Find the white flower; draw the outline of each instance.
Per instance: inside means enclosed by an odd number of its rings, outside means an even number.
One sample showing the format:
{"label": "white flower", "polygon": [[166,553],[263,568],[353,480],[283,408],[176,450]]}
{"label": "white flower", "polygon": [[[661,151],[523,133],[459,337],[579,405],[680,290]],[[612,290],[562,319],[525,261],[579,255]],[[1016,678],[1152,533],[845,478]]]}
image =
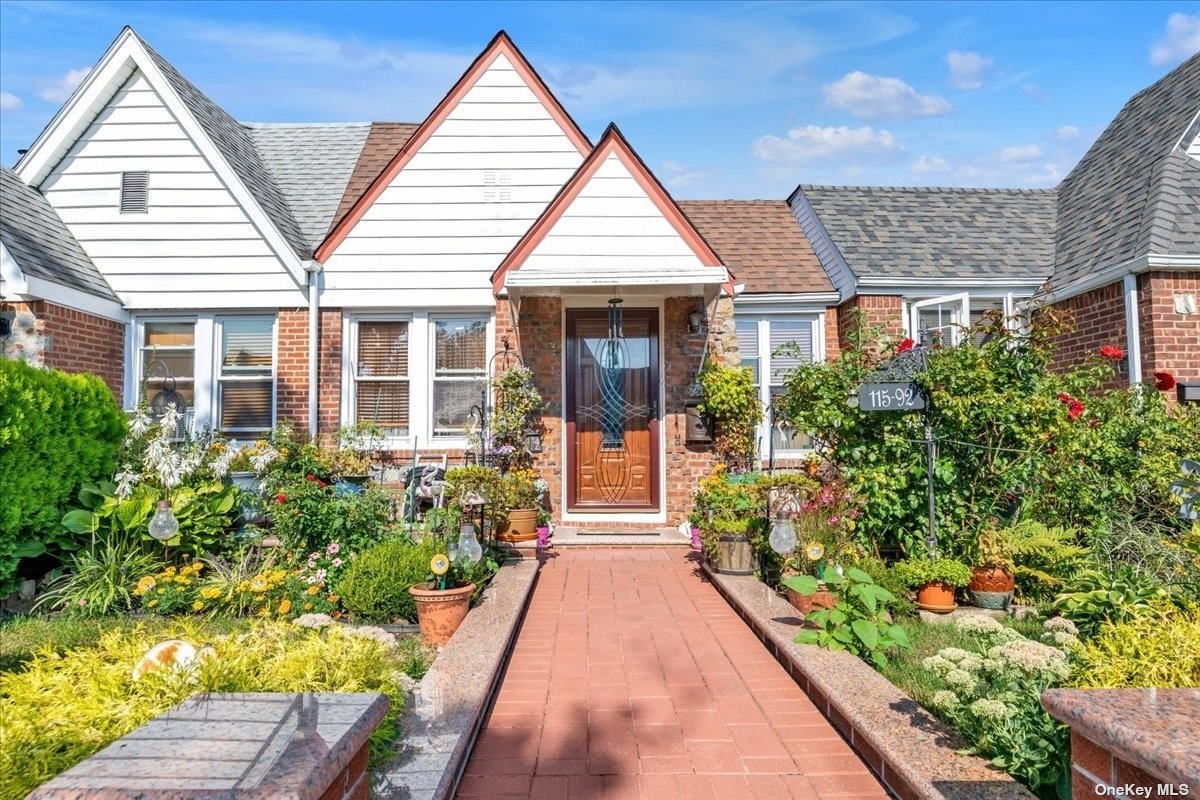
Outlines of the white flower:
{"label": "white flower", "polygon": [[264,471],[268,465],[277,459],[279,455],[277,451],[269,445],[259,449],[259,451],[251,457],[250,461],[255,472],[260,473]]}
{"label": "white flower", "polygon": [[163,436],[172,436],[177,429],[179,422],[182,416],[174,403],[169,403],[160,420],[160,424]]}
{"label": "white flower", "polygon": [[971,703],[968,708],[973,715],[980,718],[994,720],[999,720],[1003,719],[1011,714],[1010,708],[1002,701],[989,698],[981,698]]}
{"label": "white flower", "polygon": [[938,690],[933,695],[931,699],[931,704],[938,709],[951,709],[959,706],[959,700],[957,696],[954,692],[947,690]]}
{"label": "white flower", "polygon": [[992,647],[987,653],[992,660],[1032,676],[1042,676],[1054,679],[1065,679],[1069,671],[1064,653],[1060,650],[1039,642],[1022,638]]}
{"label": "white flower", "polygon": [[922,667],[929,671],[940,675],[951,669],[955,668],[955,664],[947,659],[940,653],[926,658],[922,661]]}
{"label": "white flower", "polygon": [[1074,622],[1064,617],[1054,617],[1045,621],[1043,627],[1046,632],[1061,632],[1076,636],[1078,635],[1078,630]]}
{"label": "white flower", "polygon": [[126,499],[131,495],[134,487],[140,480],[140,475],[134,472],[127,470],[122,470],[115,476],[117,480],[116,496],[121,499]]}
{"label": "white flower", "polygon": [[989,617],[983,616],[971,615],[954,620],[954,624],[960,631],[969,633],[990,634],[997,634],[1004,630],[1004,626],[996,620]]}
{"label": "white flower", "polygon": [[370,639],[386,645],[394,645],[397,637],[381,628],[370,626],[363,626],[361,627],[348,627],[344,630],[348,635]]}
{"label": "white flower", "polygon": [[1064,630],[1059,629],[1057,630],[1049,630],[1041,635],[1041,640],[1044,642],[1061,650],[1072,650],[1080,645],[1079,637]]}
{"label": "white flower", "polygon": [[135,437],[143,435],[153,424],[153,420],[146,411],[145,406],[140,406],[130,421],[130,432]]}
{"label": "white flower", "polygon": [[937,655],[943,658],[956,663],[971,655],[970,653],[962,649],[954,647],[947,647],[939,651]]}
{"label": "white flower", "polygon": [[326,614],[314,613],[310,613],[301,615],[294,619],[293,624],[297,626],[314,629],[319,629],[334,624],[333,618]]}
{"label": "white flower", "polygon": [[944,679],[948,685],[961,691],[968,692],[972,691],[977,685],[977,679],[967,671],[957,668],[953,668],[945,673]]}

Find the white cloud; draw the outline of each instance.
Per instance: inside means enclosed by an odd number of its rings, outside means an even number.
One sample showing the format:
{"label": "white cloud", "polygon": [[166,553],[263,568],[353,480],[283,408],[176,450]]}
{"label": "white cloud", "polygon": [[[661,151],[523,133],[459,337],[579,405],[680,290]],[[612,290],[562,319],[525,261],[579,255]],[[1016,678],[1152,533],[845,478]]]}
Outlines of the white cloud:
{"label": "white cloud", "polygon": [[754,156],[762,160],[794,164],[800,164],[836,160],[866,158],[880,160],[892,159],[904,153],[904,147],[891,132],[884,130],[877,131],[869,126],[850,128],[846,126],[828,127],[809,125],[788,130],[786,138],[767,134],[756,140],[752,149]]}
{"label": "white cloud", "polygon": [[984,78],[994,63],[993,59],[974,52],[952,51],[944,57],[949,69],[949,83],[953,86],[960,89],[978,89],[982,86]]}
{"label": "white cloud", "polygon": [[1200,51],[1200,14],[1192,15],[1177,12],[1169,16],[1164,35],[1153,44],[1150,53],[1150,62],[1155,66],[1174,65]]}
{"label": "white cloud", "polygon": [[1045,153],[1039,145],[1033,144],[1006,147],[1000,150],[999,155],[1000,161],[1007,163],[1022,163],[1032,161],[1044,157]]}
{"label": "white cloud", "polygon": [[0,92],[0,111],[14,111],[20,109],[23,105],[23,101],[17,96],[9,92]]}
{"label": "white cloud", "polygon": [[914,173],[921,174],[942,174],[950,172],[952,168],[949,162],[943,157],[922,155],[914,163],[911,168]]}
{"label": "white cloud", "polygon": [[695,185],[703,181],[707,175],[702,170],[694,169],[675,161],[663,161],[660,170],[664,183],[673,188],[681,188]]}
{"label": "white cloud", "polygon": [[1028,95],[1041,102],[1048,102],[1051,98],[1050,94],[1038,84],[1034,82],[1026,82],[1021,84],[1021,87]]}
{"label": "white cloud", "polygon": [[39,97],[48,102],[61,103],[68,99],[77,86],[90,72],[89,67],[71,70],[38,92]]}
{"label": "white cloud", "polygon": [[1055,131],[1055,137],[1061,141],[1067,141],[1076,139],[1080,137],[1082,132],[1079,127],[1071,125],[1059,126]]}
{"label": "white cloud", "polygon": [[822,88],[826,106],[842,109],[861,119],[901,119],[936,116],[947,114],[952,110],[951,104],[944,98],[935,94],[921,95],[911,86],[899,78],[878,76],[854,70],[837,81]]}

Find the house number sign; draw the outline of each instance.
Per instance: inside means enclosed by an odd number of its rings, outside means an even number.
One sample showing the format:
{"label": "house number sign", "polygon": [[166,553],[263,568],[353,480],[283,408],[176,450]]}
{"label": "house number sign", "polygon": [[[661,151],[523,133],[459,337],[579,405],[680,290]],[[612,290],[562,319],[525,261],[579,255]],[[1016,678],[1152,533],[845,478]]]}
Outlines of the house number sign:
{"label": "house number sign", "polygon": [[901,411],[922,410],[926,408],[926,398],[918,384],[911,382],[890,382],[886,383],[866,383],[859,388],[859,408],[863,411]]}

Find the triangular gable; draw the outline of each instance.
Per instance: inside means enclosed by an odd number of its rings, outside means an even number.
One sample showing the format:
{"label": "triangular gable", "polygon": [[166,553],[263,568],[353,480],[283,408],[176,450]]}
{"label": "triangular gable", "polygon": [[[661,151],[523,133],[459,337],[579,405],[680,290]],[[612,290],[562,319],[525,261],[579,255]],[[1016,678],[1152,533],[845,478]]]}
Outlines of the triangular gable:
{"label": "triangular gable", "polygon": [[586,155],[591,148],[590,141],[553,94],[505,31],[501,30],[492,40],[387,165],[352,207],[333,228],[313,257],[323,264],[347,237],[365,213],[391,183],[397,175],[437,130],[467,93],[498,58],[505,57],[581,154]]}
{"label": "triangular gable", "polygon": [[[586,193],[594,178],[604,170],[632,178],[645,196],[698,262],[705,267],[723,268],[720,258],[629,144],[615,124],[611,124],[585,161],[492,275],[493,290],[498,293],[504,288],[506,275],[521,268],[543,243],[575,202]],[[724,288],[732,293],[733,279],[730,274]],[[621,234],[609,231],[613,241],[621,239]]]}
{"label": "triangular gable", "polygon": [[175,84],[131,27],[126,26],[15,166],[14,170],[26,184],[37,188],[44,181],[135,71],[140,73],[163,101],[200,153],[211,166],[274,253],[299,285],[305,285],[306,279],[300,257],[275,220],[266,210],[176,89]]}

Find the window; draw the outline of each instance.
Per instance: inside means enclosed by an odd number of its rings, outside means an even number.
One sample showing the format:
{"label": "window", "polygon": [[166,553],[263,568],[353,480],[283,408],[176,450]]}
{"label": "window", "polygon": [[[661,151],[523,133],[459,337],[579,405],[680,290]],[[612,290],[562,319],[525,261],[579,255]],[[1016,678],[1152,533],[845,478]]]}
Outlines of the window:
{"label": "window", "polygon": [[262,433],[273,427],[274,369],[274,319],[270,317],[228,317],[220,320],[220,338],[218,388],[218,428],[225,433]]}
{"label": "window", "polygon": [[137,171],[135,172],[123,172],[121,180],[120,213],[146,213],[148,209],[148,191],[149,171]]}
{"label": "window", "polygon": [[401,437],[408,436],[410,424],[409,342],[410,325],[409,321],[361,321],[358,325],[355,383],[355,403],[356,421],[373,421],[385,436]]}
{"label": "window", "polygon": [[433,323],[434,340],[432,418],[433,438],[458,437],[464,435],[469,421],[471,408],[480,402],[486,389],[487,351],[487,318],[482,318],[437,319]]}
{"label": "window", "polygon": [[[925,299],[913,298],[909,300],[909,313],[906,321],[908,334],[920,343],[928,346],[939,345],[952,346],[963,340],[963,332],[980,321],[986,313],[998,311],[1002,313],[1006,321],[1013,319],[1014,313],[1012,294],[988,297],[973,296],[965,292]],[[976,334],[976,345],[986,338],[984,334]]]}
{"label": "window", "polygon": [[174,404],[179,412],[185,415],[195,407],[195,367],[196,321],[153,321],[144,323],[139,347],[141,355],[139,361],[144,389],[144,399],[155,417],[160,417],[170,404]]}
{"label": "window", "polygon": [[[771,402],[784,391],[788,373],[801,364],[813,361],[817,350],[816,346],[817,318],[812,316],[763,318],[741,317],[734,320],[742,366],[750,366],[763,408],[768,409]],[[766,459],[772,445],[776,454],[805,449],[811,446],[809,438],[798,431],[785,420],[772,421],[767,413],[759,439],[760,456]]]}

